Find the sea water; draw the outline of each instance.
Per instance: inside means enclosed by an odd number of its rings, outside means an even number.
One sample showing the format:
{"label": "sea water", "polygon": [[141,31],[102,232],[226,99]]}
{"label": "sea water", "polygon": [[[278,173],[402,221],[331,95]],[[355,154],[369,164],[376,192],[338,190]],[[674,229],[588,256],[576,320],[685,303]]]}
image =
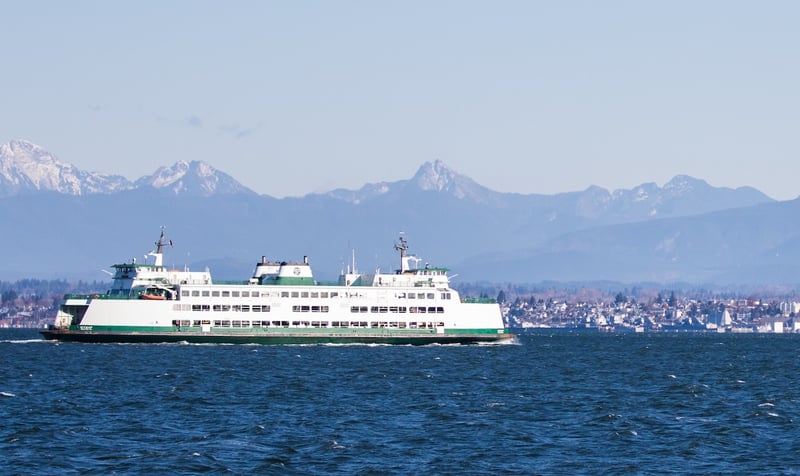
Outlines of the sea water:
{"label": "sea water", "polygon": [[298,346],[141,344],[82,344],[42,341],[34,330],[0,330],[0,473],[11,474],[526,474],[800,473],[800,336],[781,335],[537,333],[520,335],[515,344],[456,346]]}

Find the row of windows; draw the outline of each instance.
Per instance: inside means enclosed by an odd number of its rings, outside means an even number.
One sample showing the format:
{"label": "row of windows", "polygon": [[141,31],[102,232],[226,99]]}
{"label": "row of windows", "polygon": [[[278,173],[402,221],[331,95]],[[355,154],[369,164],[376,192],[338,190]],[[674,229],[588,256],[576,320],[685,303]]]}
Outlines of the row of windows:
{"label": "row of windows", "polygon": [[444,308],[431,306],[430,307],[418,306],[419,307],[413,306],[407,308],[406,306],[373,306],[368,308],[367,306],[351,306],[351,313],[388,313],[386,312],[393,313],[444,313]]}
{"label": "row of windows", "polygon": [[227,312],[231,311],[238,312],[263,312],[270,312],[272,306],[268,305],[219,305],[197,304],[190,305],[175,305],[174,310],[208,311],[223,312]]}
{"label": "row of windows", "polygon": [[[246,320],[213,320],[213,327],[232,328],[251,328],[286,327],[347,328],[366,328],[431,329],[444,326],[444,322],[413,322],[391,321],[286,321]],[[178,327],[200,327],[203,325],[211,325],[212,320],[173,320],[172,325]]]}
{"label": "row of windows", "polygon": [[[233,298],[244,298],[265,296],[269,296],[270,292],[261,292],[257,290],[249,291],[215,290],[192,290],[184,289],[180,291],[182,297],[210,297]],[[335,291],[281,291],[272,293],[274,297],[289,298],[309,298],[313,299],[318,298],[326,299],[339,297],[339,292]],[[421,292],[417,293],[402,293],[396,296],[399,298],[412,299],[435,299],[435,293],[429,292]],[[440,298],[446,300],[451,299],[451,293],[447,292],[442,292]]]}
{"label": "row of windows", "polygon": [[181,291],[181,296],[186,297],[192,296],[193,297],[257,297],[261,296],[260,291],[224,291],[214,290],[215,291],[208,290],[187,290],[185,289]]}
{"label": "row of windows", "polygon": [[[205,312],[209,311],[220,312],[271,312],[271,305],[238,305],[216,304],[212,305],[206,304],[175,304],[172,310],[181,311],[188,311]],[[404,306],[351,306],[351,313],[444,313],[444,307],[428,306],[412,306],[408,307]],[[291,311],[296,312],[329,313],[329,306],[321,305],[293,305]]]}
{"label": "row of windows", "polygon": [[[249,291],[213,290],[193,290],[183,289],[180,296],[187,297],[202,297],[243,298],[265,296],[269,296],[270,292],[262,292],[257,290]],[[306,291],[302,292],[298,291],[281,291],[280,293],[275,292],[271,294],[275,297],[281,297],[286,298],[290,297],[297,298],[334,298],[339,296],[339,293],[335,291],[331,292],[325,291],[320,292],[316,291],[312,292]]]}
{"label": "row of windows", "polygon": [[325,313],[329,312],[329,306],[320,306],[316,305],[312,306],[304,305],[296,305],[292,307],[292,312],[321,312]]}
{"label": "row of windows", "polygon": [[[414,299],[434,299],[436,294],[428,292],[429,293],[412,293],[402,294],[398,295],[399,298]],[[447,292],[442,292],[440,297],[444,300],[448,300],[451,299],[451,293]]]}

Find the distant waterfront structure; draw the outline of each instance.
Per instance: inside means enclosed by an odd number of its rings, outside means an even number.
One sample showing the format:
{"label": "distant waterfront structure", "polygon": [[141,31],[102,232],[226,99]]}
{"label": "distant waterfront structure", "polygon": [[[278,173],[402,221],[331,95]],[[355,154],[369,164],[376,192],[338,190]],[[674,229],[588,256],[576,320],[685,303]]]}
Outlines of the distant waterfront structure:
{"label": "distant waterfront structure", "polygon": [[708,324],[712,324],[718,328],[723,328],[731,326],[733,322],[730,313],[726,307],[725,309],[708,314]]}
{"label": "distant waterfront structure", "polygon": [[780,302],[780,310],[783,315],[787,316],[800,313],[800,302]]}

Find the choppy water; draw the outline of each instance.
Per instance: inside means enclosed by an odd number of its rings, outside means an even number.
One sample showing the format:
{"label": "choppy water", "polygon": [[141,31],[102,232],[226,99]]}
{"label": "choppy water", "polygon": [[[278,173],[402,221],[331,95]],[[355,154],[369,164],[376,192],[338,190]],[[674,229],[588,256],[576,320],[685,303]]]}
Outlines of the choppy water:
{"label": "choppy water", "polygon": [[146,473],[323,474],[527,474],[800,473],[800,336],[681,334],[534,334],[521,336],[517,345],[396,347],[381,346],[91,345],[44,342],[34,331],[0,331],[0,472],[10,474],[142,474]]}

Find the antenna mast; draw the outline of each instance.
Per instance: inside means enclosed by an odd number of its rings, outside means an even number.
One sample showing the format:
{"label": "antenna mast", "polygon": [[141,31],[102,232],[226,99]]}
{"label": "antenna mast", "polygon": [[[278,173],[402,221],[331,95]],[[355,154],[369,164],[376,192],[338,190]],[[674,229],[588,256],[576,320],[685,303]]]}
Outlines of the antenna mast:
{"label": "antenna mast", "polygon": [[400,264],[401,262],[400,271],[402,272],[406,271],[406,261],[405,259],[407,255],[408,245],[401,231],[399,239],[400,243],[394,245],[395,250],[400,251]]}
{"label": "antenna mast", "polygon": [[157,245],[156,254],[163,254],[163,247],[167,245],[173,246],[172,240],[165,240],[164,225],[161,228],[161,233],[158,241],[154,243]]}
{"label": "antenna mast", "polygon": [[165,245],[173,246],[172,240],[165,239],[164,226],[161,226],[161,234],[158,241],[155,243],[157,247],[156,251],[149,254],[154,256],[154,266],[159,266],[159,267],[163,265],[163,249]]}

